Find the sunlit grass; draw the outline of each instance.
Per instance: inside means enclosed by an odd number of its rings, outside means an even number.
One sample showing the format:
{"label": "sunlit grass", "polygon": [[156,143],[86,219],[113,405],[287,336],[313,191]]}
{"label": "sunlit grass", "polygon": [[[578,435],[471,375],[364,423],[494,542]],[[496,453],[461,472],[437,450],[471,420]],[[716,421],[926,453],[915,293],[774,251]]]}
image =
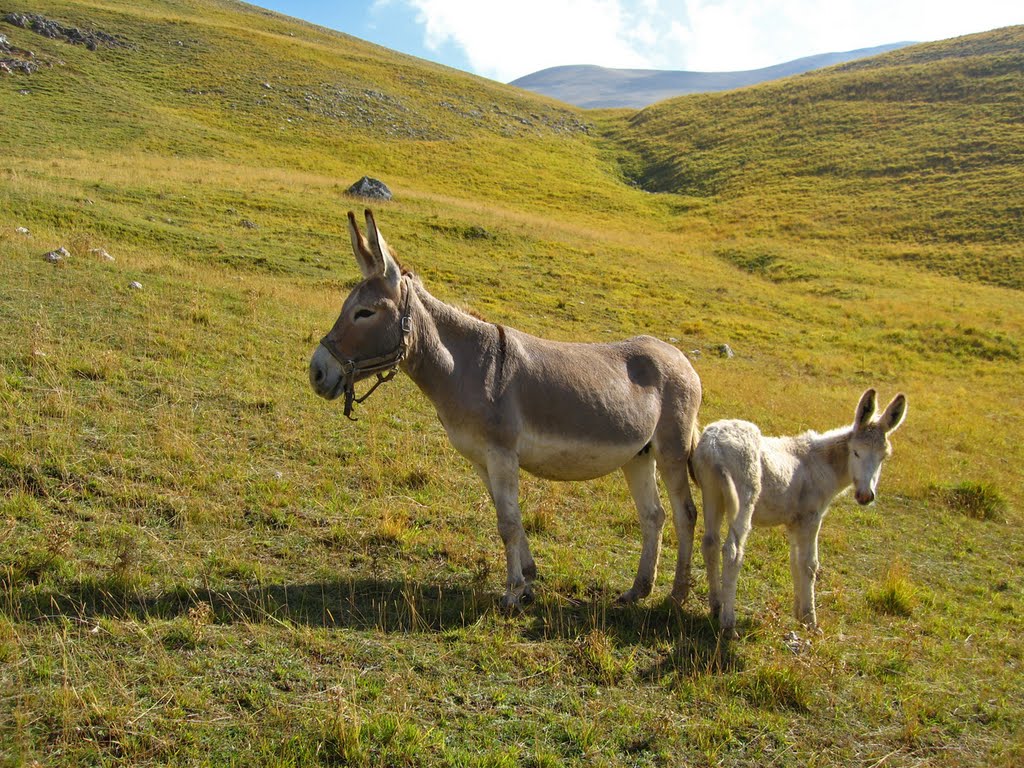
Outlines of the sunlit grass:
{"label": "sunlit grass", "polygon": [[[879,191],[790,189],[784,164],[736,178],[743,194],[649,194],[623,184],[609,120],[284,21],[232,4],[50,2],[34,9],[86,27],[115,28],[141,44],[135,53],[88,52],[2,28],[16,42],[67,62],[28,81],[0,78],[0,476],[0,689],[0,764],[171,764],[632,765],[910,762],[927,755],[954,765],[1010,762],[1021,720],[1016,669],[1021,658],[1021,453],[1019,293],[988,271],[1013,245],[976,236],[987,218],[943,220],[942,233],[963,226],[963,248],[919,238],[921,201]],[[621,476],[564,485],[523,477],[522,509],[540,571],[534,606],[510,618],[493,609],[505,577],[493,508],[473,469],[450,447],[430,405],[405,376],[379,390],[350,423],[308,389],[306,361],[357,275],[344,236],[345,187],[367,171],[382,175],[398,194],[376,212],[388,239],[437,296],[537,335],[594,341],[650,332],[690,353],[705,386],[701,418],[748,417],[773,434],[848,424],[863,388],[907,392],[910,409],[871,509],[840,499],[823,526],[818,638],[791,622],[786,540],[770,531],[752,533],[740,586],[742,640],[719,638],[709,620],[699,552],[691,601],[680,611],[666,602],[676,535],[667,529],[656,594],[638,607],[613,604],[635,571],[640,532]],[[303,113],[295,98],[313,82],[386,92],[416,113],[403,128],[426,125],[446,139],[397,137]],[[912,243],[865,230],[864,210],[892,231],[911,222]],[[599,132],[540,130],[560,117],[603,126]],[[101,96],[123,106],[123,118],[85,107]],[[486,107],[478,123],[439,102]],[[201,98],[185,89],[221,83],[228,93]],[[58,266],[41,256],[61,244],[73,255]],[[966,281],[932,268],[941,260],[953,271],[970,260]],[[741,131],[720,151],[744,154]],[[999,174],[969,200],[988,201]]]}

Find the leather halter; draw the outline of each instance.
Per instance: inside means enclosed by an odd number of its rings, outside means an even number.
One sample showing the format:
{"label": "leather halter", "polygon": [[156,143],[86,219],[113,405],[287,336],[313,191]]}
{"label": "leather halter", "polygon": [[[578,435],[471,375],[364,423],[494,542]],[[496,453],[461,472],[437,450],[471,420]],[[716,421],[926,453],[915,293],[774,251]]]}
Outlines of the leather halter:
{"label": "leather halter", "polygon": [[[410,296],[413,288],[407,284],[400,314],[401,337],[397,345],[391,350],[383,354],[364,359],[345,358],[338,350],[333,340],[329,339],[329,335],[322,338],[320,343],[341,365],[345,399],[344,406],[344,415],[351,420],[358,420],[351,416],[354,405],[363,403],[380,385],[393,379],[408,350],[408,338],[412,329],[411,316],[409,312]],[[365,394],[357,398],[354,389],[357,378],[376,373],[377,380]],[[403,275],[402,284],[406,282]]]}

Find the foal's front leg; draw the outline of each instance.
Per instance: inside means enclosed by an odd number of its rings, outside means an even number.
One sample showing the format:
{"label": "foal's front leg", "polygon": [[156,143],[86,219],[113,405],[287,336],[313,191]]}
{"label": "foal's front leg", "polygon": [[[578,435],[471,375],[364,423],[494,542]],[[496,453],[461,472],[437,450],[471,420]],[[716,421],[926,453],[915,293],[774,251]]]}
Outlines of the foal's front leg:
{"label": "foal's front leg", "polygon": [[821,523],[821,514],[809,517],[789,526],[787,530],[790,546],[790,557],[791,573],[794,585],[794,615],[797,620],[811,627],[817,627],[815,601],[815,583],[819,567],[817,541]]}
{"label": "foal's front leg", "polygon": [[526,578],[534,579],[536,572],[536,567],[528,546],[518,501],[519,483],[519,469],[517,456],[503,451],[492,451],[488,453],[486,467],[478,465],[477,471],[485,481],[496,509],[498,530],[504,545],[507,571],[506,590],[501,601],[502,609],[509,610],[519,607],[522,598],[531,599],[532,589]]}

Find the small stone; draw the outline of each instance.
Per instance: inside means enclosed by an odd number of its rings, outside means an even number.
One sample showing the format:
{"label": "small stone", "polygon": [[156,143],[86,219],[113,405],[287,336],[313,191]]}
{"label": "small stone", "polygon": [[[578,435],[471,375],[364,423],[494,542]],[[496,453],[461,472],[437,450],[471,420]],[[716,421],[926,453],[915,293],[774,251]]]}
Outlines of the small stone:
{"label": "small stone", "polygon": [[810,639],[804,640],[795,632],[790,631],[783,636],[783,643],[794,655],[799,655],[809,650],[812,643]]}
{"label": "small stone", "polygon": [[100,259],[111,262],[115,261],[114,257],[109,254],[105,249],[99,248],[90,249],[89,253],[95,256]]}
{"label": "small stone", "polygon": [[348,188],[347,194],[372,199],[390,201],[393,196],[389,188],[381,181],[368,176],[363,176],[361,179]]}
{"label": "small stone", "polygon": [[242,219],[239,223],[240,226],[247,229],[258,229],[258,225],[254,222],[250,220],[246,219]]}
{"label": "small stone", "polygon": [[717,350],[719,355],[727,359],[734,358],[735,354],[731,347],[727,344],[723,343],[723,344],[718,345]]}
{"label": "small stone", "polygon": [[67,249],[62,246],[62,247],[44,254],[44,259],[51,263],[57,263],[70,257],[70,254]]}
{"label": "small stone", "polygon": [[26,227],[20,226],[15,229],[17,233],[22,235],[26,235],[26,236],[30,234],[30,232]]}
{"label": "small stone", "polygon": [[702,356],[702,349],[692,349],[687,353],[689,357],[696,359]]}
{"label": "small stone", "polygon": [[143,287],[141,283],[137,281],[132,281],[129,286],[132,289],[137,290],[141,290]]}

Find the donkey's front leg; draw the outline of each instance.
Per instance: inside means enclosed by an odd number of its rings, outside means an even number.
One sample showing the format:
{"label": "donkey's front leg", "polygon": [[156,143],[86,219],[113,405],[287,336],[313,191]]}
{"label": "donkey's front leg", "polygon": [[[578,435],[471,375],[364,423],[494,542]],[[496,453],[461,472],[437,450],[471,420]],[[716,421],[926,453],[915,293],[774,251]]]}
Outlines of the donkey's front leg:
{"label": "donkey's front leg", "polygon": [[486,467],[478,467],[478,471],[484,477],[496,509],[498,530],[504,545],[507,571],[506,589],[501,602],[503,609],[510,610],[518,607],[522,598],[532,599],[532,589],[525,577],[535,578],[536,568],[527,541],[518,501],[519,485],[519,469],[517,456],[503,451],[492,451],[488,453]]}
{"label": "donkey's front leg", "polygon": [[638,511],[642,534],[642,550],[637,573],[633,586],[618,598],[619,602],[630,603],[648,596],[652,591],[657,571],[665,513],[659,498],[655,470],[655,459],[651,452],[647,451],[638,455],[623,466],[623,471]]}

